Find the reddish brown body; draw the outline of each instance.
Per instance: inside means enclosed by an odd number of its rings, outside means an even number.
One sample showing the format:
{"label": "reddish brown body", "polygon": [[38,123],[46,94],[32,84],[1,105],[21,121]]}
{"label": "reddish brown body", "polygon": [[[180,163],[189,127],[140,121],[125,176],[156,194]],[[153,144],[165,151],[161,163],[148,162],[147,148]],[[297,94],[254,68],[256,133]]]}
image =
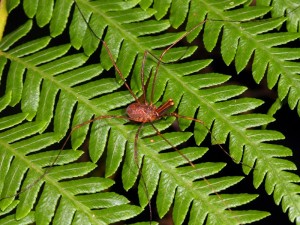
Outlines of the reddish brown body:
{"label": "reddish brown body", "polygon": [[148,105],[140,103],[132,103],[127,107],[126,112],[129,117],[130,120],[143,123],[150,122],[154,121],[160,118],[160,116],[157,112],[157,108],[153,105]]}
{"label": "reddish brown body", "polygon": [[152,122],[156,120],[157,120],[163,116],[165,111],[175,104],[174,103],[172,99],[169,99],[168,101],[157,108],[156,106],[138,102],[134,103],[131,104],[127,107],[126,112],[130,120],[133,121],[143,123]]}

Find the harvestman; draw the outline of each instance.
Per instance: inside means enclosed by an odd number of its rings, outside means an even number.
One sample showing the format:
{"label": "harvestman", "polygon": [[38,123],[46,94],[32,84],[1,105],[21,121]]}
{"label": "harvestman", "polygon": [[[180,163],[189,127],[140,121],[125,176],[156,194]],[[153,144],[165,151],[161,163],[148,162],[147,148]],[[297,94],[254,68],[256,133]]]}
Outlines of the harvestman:
{"label": "harvestman", "polygon": [[[175,104],[171,98],[157,108],[153,102],[155,86],[159,68],[161,63],[163,63],[163,58],[166,53],[179,42],[192,32],[205,23],[207,21],[204,20],[183,35],[167,48],[162,53],[158,58],[150,52],[146,50],[143,56],[141,71],[142,95],[141,97],[137,97],[132,91],[122,73],[118,67],[106,42],[98,37],[88,24],[88,28],[93,34],[101,41],[107,52],[112,62],[115,69],[126,87],[135,100],[135,102],[129,105],[126,110],[127,116],[107,115],[99,116],[80,124],[74,126],[64,142],[60,151],[51,164],[45,171],[43,175],[15,195],[6,197],[7,198],[14,197],[28,190],[41,180],[48,173],[49,173],[60,156],[61,151],[64,149],[74,131],[85,125],[89,124],[97,120],[113,118],[118,118],[127,119],[133,122],[140,123],[135,135],[134,142],[134,159],[141,176],[142,176],[137,160],[138,154],[137,144],[140,132],[145,124],[149,123],[160,137],[174,149],[194,168],[194,164],[166,138],[160,132],[153,123],[154,122],[168,116],[190,120],[200,123],[205,126],[209,133],[212,133],[201,120],[181,115],[174,112],[168,113],[167,111]],[[158,60],[153,75],[153,80],[151,90],[151,98],[150,102],[147,102],[146,97],[147,88],[152,74],[148,77],[146,84],[144,78],[144,69],[148,53]],[[149,202],[150,220],[152,220],[152,211],[146,185],[142,177],[141,178]],[[80,13],[87,24],[87,22],[75,0],[75,3]],[[224,152],[231,157],[220,144],[219,146]],[[221,198],[217,192],[214,193],[221,199]],[[208,181],[204,178],[205,181],[210,185]],[[212,138],[216,139],[213,135]]]}
{"label": "harvestman", "polygon": [[[181,115],[174,112],[168,113],[167,111],[174,105],[174,101],[171,98],[164,103],[157,107],[153,104],[155,85],[159,68],[161,63],[163,63],[163,58],[166,53],[179,42],[199,27],[203,25],[207,20],[205,20],[199,23],[190,30],[180,37],[172,44],[164,50],[158,58],[148,51],[144,52],[140,74],[141,78],[142,96],[140,97],[134,94],[116,63],[108,46],[105,41],[98,37],[88,24],[88,23],[75,0],[75,3],[80,13],[87,24],[89,29],[93,34],[96,37],[100,40],[105,48],[114,67],[126,87],[136,102],[130,104],[126,109],[127,116],[111,116],[109,115],[99,116],[73,127],[71,131],[63,145],[62,150],[70,138],[73,132],[79,128],[92,122],[98,120],[110,118],[123,118],[136,123],[140,124],[136,132],[134,140],[134,160],[139,170],[145,191],[147,192],[147,187],[141,173],[137,157],[138,157],[138,153],[137,144],[140,132],[145,124],[150,124],[159,136],[181,155],[193,168],[194,164],[182,153],[166,138],[160,132],[153,123],[154,122],[168,116],[190,120],[191,120],[197,123],[201,123],[208,131],[211,135],[213,139],[217,142],[216,138],[212,134],[209,128],[201,120]],[[144,70],[146,61],[148,54],[149,54],[158,60],[153,74],[151,71],[145,85]],[[150,102],[147,101],[146,96],[148,83],[153,75],[152,85],[151,89]],[[146,193],[148,200],[150,215],[150,221],[152,221],[152,212],[149,195]],[[234,162],[238,163],[229,154],[220,144],[218,144],[222,151],[231,158]],[[218,193],[214,191],[220,200],[225,204],[225,202]],[[204,178],[206,183],[211,186],[211,184]],[[230,211],[232,210],[228,207],[225,207]],[[238,218],[235,219],[239,222]]]}
{"label": "harvestman", "polygon": [[[164,103],[157,107],[153,102],[155,86],[159,68],[161,63],[163,63],[163,58],[166,53],[179,42],[199,27],[203,25],[207,20],[202,21],[180,37],[161,53],[162,54],[158,58],[150,52],[146,50],[143,56],[142,64],[140,73],[141,77],[142,96],[138,97],[134,94],[116,63],[106,42],[100,38],[96,34],[89,25],[81,10],[75,1],[76,6],[82,17],[88,26],[88,28],[95,37],[101,41],[115,69],[126,87],[136,102],[130,104],[126,109],[127,116],[107,115],[99,116],[84,122],[73,127],[62,147],[64,149],[73,132],[83,126],[91,123],[97,120],[113,118],[122,118],[140,124],[136,132],[134,140],[134,160],[141,176],[141,169],[138,162],[138,153],[137,144],[140,132],[145,124],[149,123],[160,137],[174,149],[194,168],[195,168],[194,164],[178,149],[166,138],[160,132],[155,126],[153,122],[169,116],[191,120],[202,124],[208,131],[212,136],[212,134],[208,127],[201,120],[181,115],[174,112],[169,113],[167,112],[174,104],[173,99],[169,99]],[[147,101],[146,96],[148,84],[151,79],[152,74],[152,70],[145,85],[144,70],[146,61],[148,54],[152,55],[157,61],[156,67],[154,71],[150,98],[150,102]],[[150,222],[152,219],[152,211],[148,194],[146,193],[148,200],[150,215]],[[235,161],[220,144],[218,144],[223,151],[234,161]],[[145,191],[147,193],[147,187],[143,177],[141,178]],[[214,193],[222,200],[220,195],[216,192]],[[213,135],[212,137],[216,142],[217,140]],[[211,185],[205,178],[203,179],[210,185]],[[230,211],[232,210],[227,207]]]}

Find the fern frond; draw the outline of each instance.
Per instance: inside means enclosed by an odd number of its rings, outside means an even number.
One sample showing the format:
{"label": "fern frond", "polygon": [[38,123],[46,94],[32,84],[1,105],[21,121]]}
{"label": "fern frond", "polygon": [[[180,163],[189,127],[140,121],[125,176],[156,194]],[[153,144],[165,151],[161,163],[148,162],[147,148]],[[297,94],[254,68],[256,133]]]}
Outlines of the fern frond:
{"label": "fern frond", "polygon": [[[172,98],[175,103],[173,110],[187,117],[195,117],[205,124],[194,123],[181,117],[179,124],[183,132],[163,131],[171,126],[176,118],[167,118],[154,123],[158,130],[175,146],[195,140],[196,144],[179,149],[194,163],[195,167],[187,166],[187,161],[176,152],[170,152],[171,146],[158,136],[151,125],[144,125],[138,140],[137,163],[141,169],[142,177],[135,163],[134,140],[138,126],[123,119],[102,119],[81,127],[71,134],[72,148],[77,149],[89,138],[89,162],[77,162],[83,151],[64,150],[55,161],[59,151],[51,145],[64,138],[71,124],[75,126],[97,116],[125,115],[124,107],[134,100],[127,90],[120,89],[122,83],[118,75],[116,80],[103,70],[112,68],[113,64],[109,56],[99,41],[96,35],[107,43],[113,57],[124,76],[129,80],[134,93],[141,95],[140,73],[143,54],[146,49],[157,57],[168,46],[182,36],[182,32],[168,32],[169,26],[178,27],[186,20],[188,29],[208,17],[203,30],[203,42],[208,50],[214,49],[222,30],[221,54],[227,65],[234,61],[238,72],[242,71],[249,62],[254,52],[253,77],[258,84],[267,72],[270,87],[278,84],[282,100],[287,94],[291,97],[290,104],[295,107],[298,101],[294,84],[285,80],[283,74],[291,73],[290,77],[297,79],[298,64],[289,61],[299,58],[298,50],[290,48],[274,48],[298,39],[299,33],[267,34],[283,24],[284,19],[261,20],[257,19],[270,11],[271,7],[243,7],[235,9],[248,1],[210,1],[198,0],[184,1],[181,12],[178,7],[178,2],[165,1],[161,3],[148,1],[91,1],[77,0],[81,13],[72,0],[64,1],[49,1],[48,5],[36,1],[33,5],[24,0],[23,7],[29,17],[34,17],[40,27],[50,24],[51,37],[58,37],[66,28],[70,33],[70,43],[51,47],[51,42],[58,39],[49,37],[35,39],[19,44],[23,36],[31,30],[32,21],[4,38],[0,45],[0,70],[5,78],[5,93],[0,100],[0,108],[5,110],[9,107],[20,108],[15,115],[4,115],[0,121],[1,169],[1,222],[16,220],[20,223],[97,224],[115,223],[133,217],[140,213],[141,208],[129,203],[123,194],[106,191],[113,183],[109,178],[121,171],[124,190],[130,190],[137,182],[140,205],[145,208],[149,200],[157,193],[157,212],[161,218],[173,207],[173,219],[175,224],[182,224],[185,220],[192,224],[243,224],[257,221],[269,215],[264,211],[235,209],[255,199],[256,194],[224,194],[242,180],[241,176],[223,176],[220,171],[226,166],[222,162],[200,162],[207,149],[200,146],[211,128],[212,144],[228,143],[230,154],[236,162],[243,161],[241,170],[248,174],[253,167],[253,184],[258,188],[265,178],[265,185],[268,195],[273,193],[276,204],[282,203],[284,210],[288,210],[291,221],[297,221],[300,214],[297,194],[299,177],[289,171],[297,169],[293,163],[282,158],[291,155],[291,150],[280,145],[267,142],[284,139],[280,132],[259,128],[275,120],[264,113],[250,113],[265,103],[261,100],[243,96],[248,87],[231,84],[232,76],[212,72],[204,74],[198,71],[209,67],[212,59],[194,60],[190,56],[197,51],[197,46],[172,48],[166,55],[160,67],[155,88],[153,103],[158,104]],[[104,178],[90,178],[89,173],[97,170],[96,163],[102,163],[102,157],[106,161]],[[144,68],[146,79],[157,66],[157,60],[149,55]],[[94,52],[100,55],[100,63],[90,64]],[[170,8],[170,19],[157,21],[151,17],[163,18]],[[197,36],[200,29],[189,36],[190,41]],[[9,5],[9,12],[17,5],[12,1]],[[47,169],[54,162],[54,167],[44,174]],[[25,192],[15,197],[20,190]],[[95,34],[87,26],[87,21]]]}
{"label": "fern frond", "polygon": [[271,9],[272,17],[275,18],[279,18],[285,16],[287,17],[287,21],[286,26],[287,30],[291,32],[295,32],[299,31],[300,21],[299,17],[300,13],[299,9],[299,3],[297,0],[291,1],[266,1],[261,0],[257,1],[258,6],[259,5],[272,5],[272,11]]}
{"label": "fern frond", "polygon": [[[274,19],[268,20],[258,20],[251,22],[246,22],[242,23],[236,21],[248,21],[264,15],[272,8],[258,6],[232,10],[222,13],[222,8],[217,10],[214,4],[208,6],[201,4],[202,0],[192,1],[200,14],[207,15],[208,19],[204,29],[204,43],[208,51],[212,51],[216,44],[221,31],[223,31],[221,46],[221,53],[224,61],[228,66],[234,59],[236,70],[239,73],[246,67],[250,60],[254,56],[253,68],[252,72],[254,80],[258,83],[267,75],[268,87],[272,88],[278,83],[278,91],[281,101],[287,96],[289,100],[289,104],[292,110],[296,107],[296,103],[299,98],[297,92],[297,77],[299,73],[299,63],[290,61],[299,59],[299,49],[289,48],[284,48],[280,46],[298,39],[300,34],[292,32],[264,34],[267,32],[275,29],[281,26],[287,20],[279,14],[274,14]],[[293,4],[295,11],[292,11],[289,19],[294,18],[293,23],[292,31],[297,31],[297,25],[299,22],[299,10],[295,7],[299,7],[299,4]],[[200,18],[188,20],[187,30],[204,19],[201,16]]]}

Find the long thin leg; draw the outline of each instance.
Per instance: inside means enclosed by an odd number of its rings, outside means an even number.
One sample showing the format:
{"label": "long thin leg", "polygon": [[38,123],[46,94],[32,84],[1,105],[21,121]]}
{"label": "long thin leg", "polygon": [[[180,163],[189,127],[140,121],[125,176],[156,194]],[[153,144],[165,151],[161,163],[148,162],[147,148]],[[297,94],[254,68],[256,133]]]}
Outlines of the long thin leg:
{"label": "long thin leg", "polygon": [[[165,141],[175,150],[185,159],[186,159],[189,164],[194,168],[195,168],[195,165],[179,150],[173,145],[172,144],[169,140],[166,139],[154,125],[151,121],[150,123],[154,129],[155,129],[157,134]],[[231,212],[232,212],[231,208],[227,207],[227,206],[226,202],[214,188],[212,184],[204,177],[203,178],[203,179],[212,190],[223,203],[225,208],[226,208]],[[169,115],[171,116],[175,116],[175,114],[177,118],[188,118],[190,117],[181,116],[175,113],[173,113]],[[202,123],[204,122],[202,121],[201,121]],[[238,221],[237,221],[238,223],[240,222]],[[196,120],[195,118],[194,120]]]}
{"label": "long thin leg", "polygon": [[165,141],[175,150],[185,159],[186,159],[189,164],[194,168],[195,168],[194,164],[178,149],[167,139],[166,139],[154,125],[152,122],[149,122],[151,125],[155,130],[157,134],[158,135]]}
{"label": "long thin leg", "polygon": [[94,121],[103,119],[114,118],[119,118],[128,119],[128,117],[124,116],[110,115],[106,115],[104,116],[99,116],[85,122],[77,125],[73,127],[71,131],[67,137],[57,155],[49,167],[46,168],[45,171],[40,177],[30,184],[17,193],[11,196],[6,196],[0,200],[5,199],[13,197],[16,197],[30,189],[36,184],[44,178],[51,170],[59,158],[66,145],[74,131],[83,126],[91,123]]}
{"label": "long thin leg", "polygon": [[[149,54],[157,60],[159,61],[160,59],[150,52],[151,51],[145,50],[142,62],[141,73],[141,80],[143,95],[143,101],[146,105],[147,102],[146,101],[147,88],[152,75],[152,71],[151,69],[150,74],[147,80],[146,84],[145,85],[144,78],[144,70],[146,62],[147,56]],[[151,97],[149,105],[153,105],[153,95],[151,92]],[[153,89],[153,83],[152,85],[152,91]],[[160,62],[163,63],[165,62]]]}
{"label": "long thin leg", "polygon": [[154,92],[156,80],[158,72],[159,67],[162,62],[162,60],[165,54],[180,41],[196,29],[205,23],[208,20],[204,20],[198,24],[190,30],[188,31],[179,38],[167,48],[164,50],[160,56],[155,69],[153,81],[152,85],[151,94],[151,102],[154,96]]}
{"label": "long thin leg", "polygon": [[84,16],[83,13],[75,0],[74,0],[75,4],[83,19],[86,23],[88,28],[93,35],[101,41],[107,52],[112,62],[115,69],[124,83],[124,84],[130,93],[134,98],[136,102],[139,102],[139,100],[137,96],[133,93],[131,89],[127,83],[125,78],[124,77],[122,73],[118,67],[115,60],[114,59],[110,50],[105,41],[98,37],[97,35],[91,27],[90,27],[88,22]]}
{"label": "long thin leg", "polygon": [[150,219],[150,225],[152,221],[152,210],[150,197],[148,191],[145,180],[142,174],[141,167],[139,166],[138,157],[137,145],[138,139],[140,132],[142,129],[145,123],[142,123],[139,127],[135,135],[134,144],[134,160],[136,165],[138,169],[138,171],[141,177],[141,180],[143,184],[145,193],[147,198],[149,211],[150,216],[149,221]]}
{"label": "long thin leg", "polygon": [[[145,86],[144,79],[144,69],[145,65],[148,52],[149,51],[145,51],[143,57],[141,68],[141,73],[140,71],[141,77],[141,82],[143,94],[143,102],[145,105],[146,101],[146,89],[148,85],[148,82],[151,76],[150,75],[149,77],[146,85]],[[151,102],[150,105],[152,102],[151,100]],[[151,73],[149,74],[151,75]]]}
{"label": "long thin leg", "polygon": [[[197,123],[201,123],[207,130],[210,134],[213,139],[217,142],[217,140],[212,133],[205,123],[201,120],[190,117],[184,116],[178,114],[173,112],[174,113],[167,114],[169,115],[163,115],[166,116],[173,116],[177,118],[182,118],[197,122]],[[242,162],[238,162],[221,146],[218,142],[217,144],[223,152],[233,160],[236,164],[240,164]]]}

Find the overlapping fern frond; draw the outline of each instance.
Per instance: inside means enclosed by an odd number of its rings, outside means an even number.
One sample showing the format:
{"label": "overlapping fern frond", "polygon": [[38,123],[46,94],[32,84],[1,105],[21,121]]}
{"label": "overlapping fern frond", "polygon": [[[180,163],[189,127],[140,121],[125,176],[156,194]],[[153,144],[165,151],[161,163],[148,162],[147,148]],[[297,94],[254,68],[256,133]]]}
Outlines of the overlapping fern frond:
{"label": "overlapping fern frond", "polygon": [[[125,197],[108,189],[113,183],[111,179],[95,177],[81,178],[98,169],[96,162],[105,162],[105,178],[121,172],[124,190],[128,190],[138,182],[138,193],[142,208],[146,207],[150,198],[157,192],[156,202],[158,215],[164,217],[173,204],[173,222],[181,225],[186,219],[191,224],[237,224],[250,223],[266,217],[268,213],[256,210],[234,210],[233,208],[251,202],[257,195],[243,194],[215,194],[240,182],[242,178],[238,176],[222,176],[218,174],[226,164],[221,163],[201,162],[201,157],[207,152],[206,148],[198,147],[209,133],[207,127],[211,128],[212,143],[225,143],[228,138],[230,155],[237,161],[243,161],[242,168],[246,174],[253,168],[253,185],[258,188],[265,178],[265,187],[268,194],[273,194],[276,205],[280,202],[292,221],[298,221],[300,214],[298,187],[299,177],[288,171],[297,169],[292,162],[281,158],[291,155],[291,150],[283,146],[266,142],[282,139],[283,135],[277,131],[258,129],[274,120],[269,115],[248,113],[264,103],[259,99],[241,97],[248,88],[230,84],[231,76],[215,73],[200,73],[199,71],[209,66],[211,59],[190,59],[190,55],[197,51],[197,47],[174,47],[166,55],[161,65],[155,87],[154,104],[172,98],[176,104],[174,108],[181,115],[199,118],[205,125],[196,122],[192,132],[162,132],[174,122],[174,117],[159,121],[155,125],[175,147],[190,140],[196,140],[196,145],[181,148],[181,152],[195,164],[195,168],[191,167],[184,158],[176,152],[164,151],[171,148],[149,125],[145,125],[138,140],[138,163],[143,177],[138,181],[139,170],[135,163],[133,147],[138,124],[129,124],[123,119],[104,119],[93,122],[91,129],[86,125],[72,133],[72,148],[78,149],[88,137],[90,161],[74,163],[82,155],[81,151],[63,150],[56,161],[59,150],[53,150],[52,144],[64,138],[71,127],[97,116],[110,115],[125,115],[124,107],[134,100],[127,90],[121,89],[122,81],[118,75],[116,80],[103,70],[113,68],[112,61],[95,34],[106,42],[119,69],[128,80],[134,93],[141,95],[140,74],[144,50],[148,50],[158,57],[164,49],[182,36],[183,32],[166,32],[170,25],[177,27],[187,20],[187,30],[198,24],[207,16],[208,20],[203,26],[203,42],[209,51],[215,47],[219,36],[222,36],[221,53],[226,65],[234,61],[238,73],[245,68],[254,53],[253,77],[258,84],[267,73],[269,88],[278,85],[281,100],[288,95],[291,108],[297,107],[297,82],[299,63],[290,61],[300,57],[299,48],[274,48],[299,38],[299,33],[278,33],[274,31],[284,23],[284,18],[265,20],[257,19],[270,11],[271,7],[262,6],[234,8],[248,1],[210,1],[198,0],[184,1],[179,9],[179,2],[125,1],[111,1],[101,0],[93,1],[77,0],[77,7],[72,0],[40,2],[24,1],[23,6],[28,17],[34,17],[40,27],[50,24],[51,37],[40,38],[18,43],[24,35],[33,28],[30,20],[18,29],[5,37],[0,45],[0,65],[5,92],[0,100],[3,116],[0,121],[1,167],[1,222],[14,221],[24,224],[48,224],[51,220],[58,224],[102,224],[120,221],[136,216],[141,210],[139,206],[130,205]],[[149,55],[144,68],[147,77],[156,68],[157,60]],[[65,29],[70,33],[70,43],[52,46]],[[191,126],[191,120],[178,119],[182,131]],[[187,37],[191,40],[198,36],[200,28]],[[9,116],[5,115],[10,107],[18,111]],[[100,53],[100,63],[89,63]],[[293,31],[298,23],[290,16]],[[55,166],[44,174],[46,166]],[[17,5],[11,0],[9,10]],[[165,16],[169,12],[171,17],[157,21]],[[216,178],[201,179],[212,175]],[[241,23],[253,19],[257,21]]]}

